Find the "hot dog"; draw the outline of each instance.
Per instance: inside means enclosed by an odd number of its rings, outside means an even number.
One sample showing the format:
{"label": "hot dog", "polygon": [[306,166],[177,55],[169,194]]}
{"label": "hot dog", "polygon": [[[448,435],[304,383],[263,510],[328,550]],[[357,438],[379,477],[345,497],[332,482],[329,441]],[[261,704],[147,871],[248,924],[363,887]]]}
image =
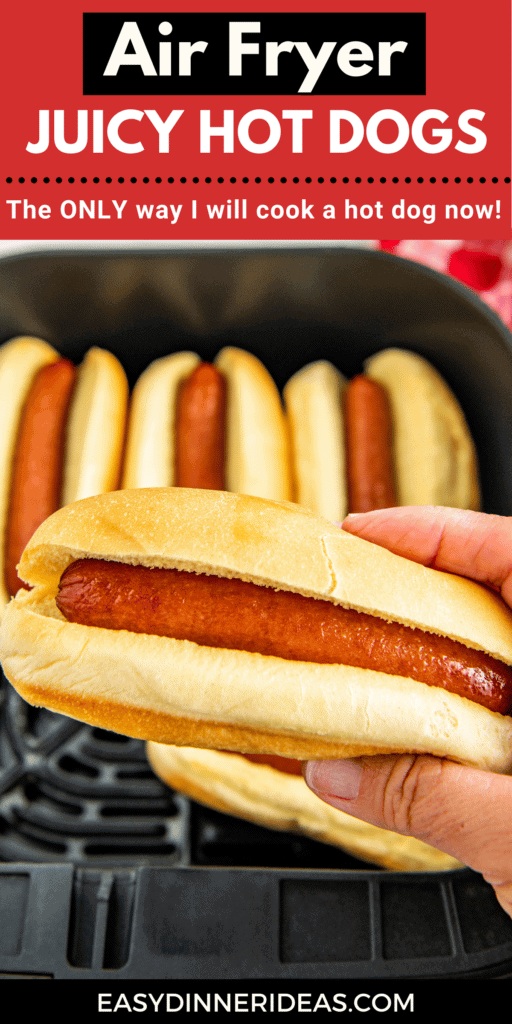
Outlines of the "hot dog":
{"label": "hot dog", "polygon": [[39,369],[29,392],[21,420],[13,471],[5,543],[5,579],[8,593],[14,595],[21,584],[17,576],[16,567],[23,550],[40,523],[59,507],[62,483],[62,472],[64,456],[63,447],[60,443],[65,427],[72,390],[75,382],[75,368],[69,360],[57,360]]}
{"label": "hot dog", "polygon": [[269,759],[276,763],[266,764],[262,755],[244,755],[147,742],[147,754],[151,767],[166,784],[195,800],[219,811],[226,812],[270,828],[297,833],[340,847],[355,857],[391,870],[402,871],[437,871],[454,869],[460,866],[458,861],[420,841],[369,825],[318,800],[310,791],[302,778],[300,762],[283,759]]}
{"label": "hot dog", "polygon": [[124,372],[114,355],[97,348],[91,348],[78,370],[69,360],[61,359],[55,349],[38,339],[20,338],[6,343],[0,350],[0,389],[3,401],[1,417],[3,428],[0,450],[0,515],[3,533],[0,548],[0,603],[3,609],[9,598],[22,585],[16,573],[16,567],[24,547],[37,526],[61,505],[118,486],[126,416],[127,384]]}
{"label": "hot dog", "polygon": [[182,352],[154,361],[139,378],[132,395],[123,476],[123,487],[176,486],[213,487],[281,500],[291,498],[291,489],[288,430],[279,394],[274,382],[259,360],[245,351],[232,347],[221,350],[213,365],[202,363],[196,353]]}
{"label": "hot dog", "polygon": [[206,647],[244,651],[301,662],[349,665],[412,678],[454,692],[494,711],[507,715],[512,709],[512,668],[482,652],[470,649],[449,638],[424,634],[398,622],[389,622],[355,610],[286,590],[275,590],[244,580],[175,569],[126,564],[112,560],[87,558],[75,561],[62,573],[55,605],[68,621],[90,626],[188,640]]}
{"label": "hot dog", "polygon": [[175,436],[176,449],[175,466],[175,485],[180,486],[223,490],[225,485],[226,381],[222,374],[211,364],[202,362],[193,370],[192,374],[181,383],[177,397]]}
{"label": "hot dog", "polygon": [[[509,667],[512,663],[512,614],[496,594],[470,581],[422,567],[350,535],[296,505],[211,490],[158,488],[96,496],[58,511],[40,527],[25,549],[18,572],[34,591],[19,593],[7,610],[1,630],[0,654],[6,674],[25,699],[123,733],[161,742],[300,758],[346,756],[387,751],[424,751],[504,773],[512,770],[512,719],[457,694],[412,678],[405,668],[399,674],[341,664],[324,664],[266,653],[211,646],[192,640],[134,632],[120,621],[121,629],[69,622],[56,606],[59,584],[65,569],[82,558],[238,580],[273,591],[315,599],[314,604],[345,608],[414,629],[426,647],[430,634],[456,641],[473,652],[482,652]],[[137,595],[137,611],[143,623],[146,610]]]}
{"label": "hot dog", "polygon": [[[284,387],[284,398],[290,425],[295,499],[310,509],[334,521],[341,521],[348,511],[363,511],[392,505],[431,504],[477,509],[480,501],[475,448],[462,411],[455,397],[437,371],[418,354],[396,349],[387,349],[366,360],[364,376],[358,375],[349,384],[329,362],[313,363],[297,372]],[[325,437],[342,438],[334,444],[322,444]],[[315,451],[314,465],[308,453]]]}
{"label": "hot dog", "polygon": [[[354,512],[397,505],[391,408],[387,388],[367,375],[358,375],[348,383],[330,364],[320,361],[296,376],[284,391],[294,432],[296,498],[311,509],[320,508],[332,519],[339,519],[347,507]],[[331,809],[329,823],[302,781],[301,761],[258,754],[247,755],[250,765],[241,757],[221,751],[204,752],[149,742],[147,750],[151,766],[168,784],[200,802],[272,827],[288,828],[326,839],[380,865],[401,870],[434,870],[454,866],[454,861],[423,844],[406,848],[390,833],[373,833],[368,827],[354,835],[353,820]],[[443,410],[434,410],[430,399],[426,410],[442,418]],[[412,369],[419,366],[399,354],[399,359]],[[506,703],[491,705],[496,710],[506,710]],[[400,390],[401,374],[396,372],[396,388]],[[422,444],[425,435],[420,432],[417,442]],[[400,400],[407,399],[404,388]]]}
{"label": "hot dog", "polygon": [[397,505],[392,452],[392,424],[387,394],[380,384],[363,375],[359,375],[352,379],[346,390],[344,411],[346,420],[348,508],[353,512],[364,512]]}
{"label": "hot dog", "polygon": [[15,459],[17,436],[22,411],[34,378],[42,367],[50,364],[58,359],[58,354],[53,347],[41,340],[29,337],[19,337],[5,344],[0,349],[0,387],[3,399],[0,405],[0,465],[3,469],[0,473],[0,519],[2,535],[0,546],[0,607],[2,611],[10,596],[5,585],[5,539],[11,490],[12,468]]}

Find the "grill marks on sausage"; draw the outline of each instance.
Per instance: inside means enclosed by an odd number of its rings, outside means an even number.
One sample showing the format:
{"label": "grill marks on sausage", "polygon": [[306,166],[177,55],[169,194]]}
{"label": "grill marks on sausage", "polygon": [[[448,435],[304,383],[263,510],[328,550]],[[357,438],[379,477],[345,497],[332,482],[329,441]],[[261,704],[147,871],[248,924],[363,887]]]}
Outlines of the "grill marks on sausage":
{"label": "grill marks on sausage", "polygon": [[14,595],[21,586],[28,587],[17,577],[16,566],[27,543],[39,525],[60,507],[64,453],[64,435],[71,397],[76,377],[76,368],[69,360],[61,359],[42,367],[36,374],[23,409],[17,437],[5,540],[5,582],[9,594]]}
{"label": "grill marks on sausage", "polygon": [[379,383],[363,375],[358,375],[352,379],[345,392],[344,407],[346,446],[346,465],[349,512],[365,512],[397,505],[392,448],[392,418],[387,393]]}
{"label": "grill marks on sausage", "polygon": [[411,678],[455,692],[495,711],[507,713],[512,705],[512,669],[484,652],[473,650],[458,642],[324,601],[235,579],[84,558],[70,565],[61,576],[57,605],[67,620],[91,626],[172,637],[206,646],[249,651],[291,660],[348,665]]}
{"label": "grill marks on sausage", "polygon": [[211,363],[201,362],[181,384],[178,390],[175,424],[175,486],[221,490],[225,489],[226,409],[226,383],[222,374]]}

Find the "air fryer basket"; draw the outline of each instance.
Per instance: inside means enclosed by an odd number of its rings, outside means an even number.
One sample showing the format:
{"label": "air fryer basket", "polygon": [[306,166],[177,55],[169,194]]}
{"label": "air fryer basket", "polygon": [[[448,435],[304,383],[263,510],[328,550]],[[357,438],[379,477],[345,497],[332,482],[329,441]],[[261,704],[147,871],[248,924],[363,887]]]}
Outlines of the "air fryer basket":
{"label": "air fryer basket", "polygon": [[[141,743],[27,705],[3,679],[0,694],[0,973],[61,978],[383,978],[504,976],[512,969],[512,924],[481,877],[466,869],[440,874],[387,873],[315,841],[267,830],[200,807],[165,787],[149,770]],[[479,452],[484,510],[512,515],[512,337],[496,316],[465,288],[419,265],[364,250],[298,250],[133,252],[25,256],[0,262],[0,342],[20,333],[44,337],[75,362],[95,343],[117,354],[132,383],[153,358],[188,348],[211,360],[226,343],[245,348],[260,357],[281,387],[298,368],[317,358],[328,358],[348,376],[360,371],[365,357],[392,344],[420,352],[443,374],[463,406]]]}

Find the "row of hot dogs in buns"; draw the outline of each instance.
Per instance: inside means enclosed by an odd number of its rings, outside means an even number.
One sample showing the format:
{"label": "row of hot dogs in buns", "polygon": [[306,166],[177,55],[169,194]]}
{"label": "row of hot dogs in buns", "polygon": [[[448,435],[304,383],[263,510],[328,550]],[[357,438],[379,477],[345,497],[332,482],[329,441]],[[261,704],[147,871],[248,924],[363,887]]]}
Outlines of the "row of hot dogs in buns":
{"label": "row of hot dogs in buns", "polygon": [[292,500],[329,519],[339,522],[348,512],[408,504],[441,504],[464,508],[478,508],[480,499],[475,448],[462,410],[445,382],[429,363],[415,353],[394,349],[384,350],[367,361],[364,373],[349,381],[329,362],[320,360],[299,370],[283,388],[284,409],[274,381],[258,359],[236,348],[224,348],[213,365],[202,363],[194,353],[180,353],[155,361],[139,379],[133,394],[124,476],[124,487],[172,485],[221,489],[279,500]]}
{"label": "row of hot dogs in buns", "polygon": [[439,374],[419,356],[398,350],[383,351],[368,361],[365,374],[348,383],[331,363],[319,360],[295,374],[284,387],[284,407],[273,379],[257,358],[235,347],[222,349],[213,366],[189,351],[155,360],[138,379],[128,406],[128,384],[121,363],[109,352],[92,347],[78,368],[44,341],[20,337],[0,347],[0,392],[3,398],[0,414],[0,520],[4,540],[0,547],[0,592],[3,604],[19,589],[16,567],[23,549],[38,525],[60,506],[119,487],[178,486],[218,489],[278,500],[292,500],[333,521],[341,521],[347,512],[399,504],[442,504],[465,508],[479,507],[478,481],[474,446],[461,409]]}
{"label": "row of hot dogs in buns", "polygon": [[[367,578],[371,545],[341,553],[339,582],[329,545],[347,534],[290,506],[278,507],[216,493],[224,490],[280,500],[291,498],[337,522],[347,511],[398,503],[432,503],[478,507],[475,451],[459,405],[435,370],[414,354],[388,350],[368,361],[367,374],[348,384],[330,363],[318,362],[298,372],[284,388],[285,411],[272,379],[259,361],[238,349],[223,349],[212,368],[193,353],[179,353],[154,362],[137,382],[131,397],[123,459],[118,443],[114,481],[95,489],[174,486],[212,490],[119,493],[59,513],[37,532],[22,560],[19,574],[34,590],[11,603],[4,622],[1,657],[7,674],[27,700],[148,740],[150,761],[165,779],[209,803],[281,827],[295,827],[393,867],[451,866],[452,861],[418,844],[372,830],[373,851],[367,833],[354,841],[354,824],[339,812],[328,812],[307,790],[291,757],[328,756],[386,749],[426,749],[504,771],[510,768],[511,739],[501,691],[508,688],[504,663],[512,659],[492,634],[472,635],[481,613],[504,633],[502,607],[480,606],[458,634],[454,626],[462,595],[449,592],[453,619],[431,622],[421,606],[409,614],[403,567],[377,558],[377,583],[347,594],[345,556]],[[422,675],[431,676],[431,659],[462,663],[454,694],[426,685],[419,670],[411,683],[410,625],[461,639],[464,651],[431,653]],[[87,363],[114,358],[92,349],[72,386],[60,428],[65,468],[73,450],[86,454],[82,436],[93,429],[91,396],[78,402]],[[410,652],[394,668],[345,657],[354,645],[353,624],[336,621],[348,607],[375,645],[374,624],[390,618],[402,632],[377,644]],[[480,708],[475,752],[460,708],[472,724],[476,678],[489,673],[497,712]],[[316,649],[319,609],[331,617],[327,655]],[[287,569],[267,576],[264,564],[276,546],[286,554]],[[495,654],[492,665],[464,664],[468,646]],[[38,376],[18,403],[19,438]],[[312,579],[295,578],[289,567],[305,560],[316,566]],[[244,751],[252,760],[221,751],[177,750],[170,743]],[[225,709],[234,703],[262,705],[245,719]],[[126,380],[116,416],[121,438],[125,432]],[[87,452],[106,456],[107,433],[99,433]],[[299,616],[292,630],[307,646],[282,648],[295,615]],[[168,546],[168,534],[186,539],[187,554]],[[190,632],[207,608],[213,613],[200,634]],[[250,608],[256,603],[263,626],[263,648]],[[3,347],[12,356],[17,346],[43,345],[27,339]],[[268,787],[258,809],[246,796]],[[56,505],[85,496],[61,490]],[[289,793],[290,809],[279,808],[276,792]],[[81,445],[73,442],[72,420],[79,421]],[[209,590],[216,577],[233,591]],[[367,703],[377,693],[377,711],[373,721]],[[197,758],[209,761],[199,784]],[[238,622],[238,635],[219,627]],[[387,725],[375,729],[384,707]],[[158,605],[165,621],[150,618]],[[177,624],[176,604],[187,612]],[[408,585],[425,587],[413,574]],[[269,643],[268,622],[276,627]],[[445,597],[431,593],[433,605]],[[325,563],[318,576],[320,550]],[[15,439],[9,450],[18,459]]]}

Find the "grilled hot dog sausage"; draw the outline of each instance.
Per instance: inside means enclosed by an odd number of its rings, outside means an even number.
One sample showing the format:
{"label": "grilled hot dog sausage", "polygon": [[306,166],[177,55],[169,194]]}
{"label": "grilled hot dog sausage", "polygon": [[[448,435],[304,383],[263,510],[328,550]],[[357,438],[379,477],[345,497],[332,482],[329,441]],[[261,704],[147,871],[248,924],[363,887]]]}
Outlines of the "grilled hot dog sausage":
{"label": "grilled hot dog sausage", "polygon": [[254,763],[266,765],[274,768],[287,774],[302,776],[302,762],[298,760],[277,755],[249,754],[242,754],[248,760]]}
{"label": "grilled hot dog sausage", "polygon": [[242,650],[298,661],[349,665],[416,679],[430,685],[437,685],[505,715],[512,704],[512,668],[486,654],[452,640],[316,599],[231,578],[84,558],[70,565],[62,575],[56,604],[67,620],[85,625],[165,636],[206,646]]}
{"label": "grilled hot dog sausage", "polygon": [[7,520],[5,563],[5,579],[8,593],[14,595],[20,587],[27,586],[18,579],[16,568],[24,548],[37,528],[45,519],[59,508],[64,452],[61,441],[77,370],[69,360],[61,359],[42,367],[36,375],[26,401],[21,420],[11,488],[9,513]]}
{"label": "grilled hot dog sausage", "polygon": [[177,486],[223,490],[225,486],[224,464],[225,459],[226,385],[222,374],[211,364],[202,361],[178,388],[175,432],[175,482]]}
{"label": "grilled hot dog sausage", "polygon": [[395,506],[397,502],[395,488],[392,450],[392,424],[389,403],[385,390],[380,384],[363,375],[359,375],[353,378],[346,389],[345,399],[346,461],[349,512],[365,512]]}

